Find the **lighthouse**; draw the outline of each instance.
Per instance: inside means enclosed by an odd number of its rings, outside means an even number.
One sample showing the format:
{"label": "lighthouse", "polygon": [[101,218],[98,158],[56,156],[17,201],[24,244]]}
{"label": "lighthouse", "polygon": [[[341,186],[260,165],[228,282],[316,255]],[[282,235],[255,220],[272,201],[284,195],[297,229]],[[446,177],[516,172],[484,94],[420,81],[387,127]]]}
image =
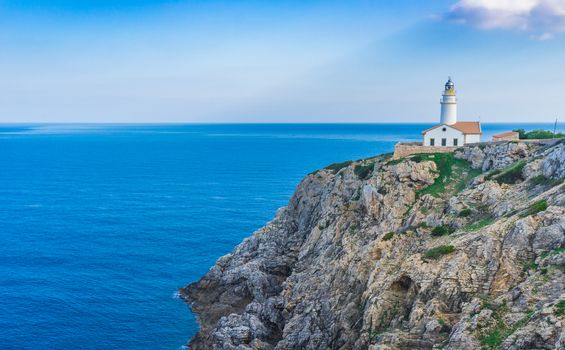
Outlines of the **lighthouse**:
{"label": "lighthouse", "polygon": [[442,95],[441,104],[441,108],[440,123],[422,132],[423,140],[422,145],[426,147],[458,147],[467,144],[480,142],[482,133],[481,126],[479,121],[457,121],[457,101],[455,87],[453,82],[450,77],[445,85],[445,89]]}
{"label": "lighthouse", "polygon": [[444,124],[451,125],[457,123],[457,101],[455,87],[453,82],[450,77],[445,85],[445,89],[442,95],[441,105],[441,109],[440,124]]}

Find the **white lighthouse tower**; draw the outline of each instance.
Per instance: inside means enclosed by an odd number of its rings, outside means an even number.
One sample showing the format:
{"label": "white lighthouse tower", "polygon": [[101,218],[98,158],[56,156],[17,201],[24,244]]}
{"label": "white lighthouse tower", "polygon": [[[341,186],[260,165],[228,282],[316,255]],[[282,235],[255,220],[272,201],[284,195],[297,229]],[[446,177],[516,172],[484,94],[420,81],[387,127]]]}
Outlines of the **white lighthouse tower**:
{"label": "white lighthouse tower", "polygon": [[455,87],[450,77],[445,85],[445,89],[442,95],[441,106],[441,111],[440,124],[454,125],[457,121],[457,101]]}
{"label": "white lighthouse tower", "polygon": [[465,144],[480,142],[482,133],[481,126],[479,121],[457,121],[457,101],[455,87],[450,77],[445,85],[445,89],[442,95],[441,106],[441,112],[440,123],[422,132],[423,138],[422,145],[426,147],[459,147]]}

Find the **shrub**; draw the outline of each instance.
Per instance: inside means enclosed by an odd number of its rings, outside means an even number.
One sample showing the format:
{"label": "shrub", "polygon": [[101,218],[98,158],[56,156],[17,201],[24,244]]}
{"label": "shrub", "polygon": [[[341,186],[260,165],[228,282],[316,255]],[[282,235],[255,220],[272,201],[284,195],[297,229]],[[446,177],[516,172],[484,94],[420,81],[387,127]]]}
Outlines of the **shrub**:
{"label": "shrub", "polygon": [[419,163],[423,161],[424,160],[429,160],[429,159],[425,157],[421,154],[417,154],[412,157],[409,159],[417,163]]}
{"label": "shrub", "polygon": [[533,177],[529,180],[531,184],[535,186],[537,185],[541,185],[549,187],[553,187],[562,183],[564,181],[561,179],[553,179],[543,175],[540,175]]}
{"label": "shrub", "polygon": [[527,162],[524,161],[518,161],[500,172],[501,173],[493,178],[500,184],[514,184],[521,180],[522,180],[522,171]]}
{"label": "shrub", "polygon": [[352,161],[350,160],[347,161],[339,163],[335,163],[328,165],[325,169],[333,171],[334,175],[335,174],[340,170],[352,164]]}
{"label": "shrub", "polygon": [[427,250],[423,255],[423,257],[427,259],[437,259],[444,255],[449,254],[455,251],[455,250],[454,246],[450,245],[443,245]]}
{"label": "shrub", "polygon": [[501,345],[505,338],[502,334],[501,330],[502,326],[499,326],[488,333],[480,336],[480,340],[483,345],[489,349],[495,349],[499,347]]}
{"label": "shrub", "polygon": [[372,173],[374,169],[375,163],[371,162],[365,165],[356,165],[354,169],[354,173],[356,174],[359,179],[364,180],[368,179]]}
{"label": "shrub", "polygon": [[543,185],[549,182],[550,179],[547,177],[543,175],[537,175],[539,176],[532,177],[529,181],[534,185]]}
{"label": "shrub", "polygon": [[462,210],[461,210],[458,215],[460,217],[466,217],[470,216],[472,212],[470,208],[466,208]]}
{"label": "shrub", "polygon": [[393,238],[395,233],[391,231],[391,232],[386,233],[383,237],[383,241],[387,241]]}
{"label": "shrub", "polygon": [[539,265],[534,262],[535,261],[531,261],[526,263],[525,263],[522,270],[525,272],[529,271],[530,270],[537,270],[539,266]]}
{"label": "shrub", "polygon": [[546,210],[548,208],[548,204],[546,200],[542,200],[535,202],[532,206],[532,210],[536,213]]}
{"label": "shrub", "polygon": [[452,230],[447,226],[443,225],[441,226],[437,226],[432,229],[431,234],[433,236],[443,236],[452,233]]}
{"label": "shrub", "polygon": [[471,232],[473,231],[477,231],[491,224],[494,220],[494,218],[490,216],[483,218],[480,220],[466,225],[464,229]]}
{"label": "shrub", "polygon": [[494,326],[489,328],[487,332],[480,335],[479,339],[482,345],[487,349],[498,349],[503,342],[517,330],[526,325],[530,320],[534,314],[535,311],[529,310],[524,317],[519,320],[512,325],[509,325],[505,323],[503,315],[507,312],[507,308],[503,308],[494,312],[493,317],[497,322]]}
{"label": "shrub", "polygon": [[499,169],[495,169],[491,171],[490,172],[485,178],[488,180],[492,179],[492,178],[501,173],[501,170]]}
{"label": "shrub", "polygon": [[554,306],[554,310],[553,312],[557,317],[561,317],[565,316],[565,300],[561,300]]}
{"label": "shrub", "polygon": [[530,208],[528,209],[522,214],[519,216],[524,217],[536,214],[547,209],[548,208],[548,204],[546,200],[541,200],[532,204]]}
{"label": "shrub", "polygon": [[523,128],[519,129],[514,129],[513,131],[518,133],[519,135],[519,139],[526,139],[526,133],[525,129],[521,129]]}
{"label": "shrub", "polygon": [[387,162],[387,165],[396,165],[404,161],[405,160],[407,159],[405,158],[400,158],[398,159],[392,159]]}
{"label": "shrub", "polygon": [[550,131],[538,129],[539,130],[534,130],[527,132],[523,129],[515,129],[517,130],[512,130],[519,133],[519,138],[522,139],[544,139],[561,138],[565,137],[565,134],[561,133],[554,133]]}

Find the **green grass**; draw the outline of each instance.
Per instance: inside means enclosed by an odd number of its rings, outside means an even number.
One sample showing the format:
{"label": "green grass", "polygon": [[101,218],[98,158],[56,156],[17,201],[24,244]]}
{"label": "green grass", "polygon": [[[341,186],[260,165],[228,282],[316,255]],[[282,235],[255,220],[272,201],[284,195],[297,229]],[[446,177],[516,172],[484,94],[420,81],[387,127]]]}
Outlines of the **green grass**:
{"label": "green grass", "polygon": [[426,194],[430,194],[435,197],[440,197],[445,189],[445,183],[452,173],[452,167],[454,163],[454,158],[452,154],[446,153],[437,153],[433,154],[420,155],[421,160],[430,160],[435,162],[437,168],[438,176],[435,180],[433,184],[426,187],[418,191],[417,192],[417,196],[420,197]]}
{"label": "green grass", "polygon": [[523,179],[522,176],[522,171],[527,162],[524,161],[518,161],[507,167],[499,172],[500,173],[493,172],[487,176],[487,180],[493,179],[500,184],[514,184]]}
{"label": "green grass", "polygon": [[432,229],[431,234],[433,236],[443,236],[451,234],[453,231],[450,227],[443,225],[441,226],[437,226]]}
{"label": "green grass", "polygon": [[479,296],[481,300],[481,309],[493,309],[493,307],[490,296],[488,295],[483,295]]}
{"label": "green grass", "polygon": [[523,271],[526,272],[530,270],[537,270],[539,266],[539,265],[534,262],[535,261],[531,261],[526,263],[523,265]]}
{"label": "green grass", "polygon": [[416,154],[411,157],[410,160],[415,162],[418,163],[419,163],[425,160],[428,160],[426,156],[423,154]]}
{"label": "green grass", "polygon": [[385,241],[387,241],[393,238],[395,234],[395,233],[391,231],[392,232],[389,232],[384,235],[382,240]]}
{"label": "green grass", "polygon": [[490,171],[486,176],[485,178],[488,180],[492,179],[494,177],[502,172],[502,170],[500,169],[497,169]]}
{"label": "green grass", "polygon": [[455,193],[458,193],[464,190],[469,182],[474,178],[481,174],[483,170],[479,169],[475,169],[471,168],[469,164],[465,161],[462,161],[466,163],[460,165],[464,167],[464,169],[467,173],[466,177],[461,172],[460,176],[458,173],[458,176],[454,176],[455,181],[457,181],[455,185]]}
{"label": "green grass", "polygon": [[495,326],[485,333],[481,334],[479,338],[482,345],[487,349],[498,349],[505,339],[512,335],[515,331],[521,328],[526,325],[533,315],[535,311],[528,311],[524,317],[512,325],[507,325],[502,319],[502,314],[508,310],[504,307],[500,310],[496,310],[493,316],[497,321]]}
{"label": "green grass", "polygon": [[547,209],[548,208],[548,204],[546,200],[541,200],[532,204],[530,208],[529,208],[520,215],[520,217],[525,217],[536,214]]}
{"label": "green grass", "polygon": [[400,158],[398,159],[392,159],[387,162],[387,165],[396,165],[406,160],[406,158]]}
{"label": "green grass", "polygon": [[359,179],[364,180],[368,179],[371,175],[374,169],[375,163],[373,162],[369,162],[368,164],[364,165],[356,165],[354,169],[354,173],[356,174]]}
{"label": "green grass", "polygon": [[495,219],[491,216],[487,216],[477,221],[471,223],[465,226],[464,229],[465,231],[472,232],[477,231],[493,223]]}
{"label": "green grass", "polygon": [[531,184],[535,186],[538,185],[546,186],[550,188],[560,184],[563,182],[563,179],[553,179],[543,175],[539,175],[534,177],[533,177],[529,180]]}
{"label": "green grass", "polygon": [[560,252],[565,252],[565,247],[561,247],[544,253],[540,255],[540,258],[547,258],[545,257],[556,255],[562,253]]}
{"label": "green grass", "polygon": [[501,329],[499,329],[503,327],[498,327],[484,335],[481,335],[479,339],[482,345],[488,348],[489,349],[496,349],[501,345],[505,338],[503,337]]}
{"label": "green grass", "polygon": [[565,316],[565,300],[561,300],[554,306],[554,310],[553,312],[557,317],[561,317]]}
{"label": "green grass", "polygon": [[471,215],[472,214],[472,210],[470,208],[466,208],[462,210],[458,213],[459,218],[460,217],[467,217]]}
{"label": "green grass", "polygon": [[433,184],[417,191],[416,194],[419,198],[427,193],[435,197],[440,197],[446,192],[446,188],[451,190],[448,192],[459,192],[464,189],[469,180],[481,173],[480,170],[472,169],[467,161],[455,158],[452,153],[434,153],[432,154],[421,154],[413,156],[412,159],[417,156],[417,161],[433,161],[436,165],[438,175]]}
{"label": "green grass", "polygon": [[342,169],[352,164],[353,162],[350,160],[347,161],[339,163],[334,163],[329,165],[324,169],[330,170],[335,174],[341,170]]}
{"label": "green grass", "polygon": [[540,175],[533,177],[528,181],[534,185],[545,185],[549,180],[549,178],[543,175]]}
{"label": "green grass", "polygon": [[441,256],[449,254],[454,252],[455,251],[455,247],[451,245],[443,245],[441,246],[435,247],[428,250],[423,254],[423,258],[428,259],[439,259]]}

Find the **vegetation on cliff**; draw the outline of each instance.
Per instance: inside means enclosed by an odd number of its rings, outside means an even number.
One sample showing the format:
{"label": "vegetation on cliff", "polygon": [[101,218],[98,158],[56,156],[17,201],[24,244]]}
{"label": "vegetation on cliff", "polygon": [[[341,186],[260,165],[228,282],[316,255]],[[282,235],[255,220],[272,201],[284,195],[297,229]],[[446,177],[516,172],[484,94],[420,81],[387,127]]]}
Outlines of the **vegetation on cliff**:
{"label": "vegetation on cliff", "polygon": [[561,138],[565,138],[565,134],[561,133],[554,133],[550,131],[544,130],[538,130],[526,131],[523,129],[515,129],[514,132],[518,132],[519,136],[519,139],[544,139]]}
{"label": "vegetation on cliff", "polygon": [[272,221],[219,260],[201,280],[182,289],[181,293],[197,315],[202,330],[190,341],[191,349],[275,350],[290,349],[503,349],[562,348],[565,344],[565,302],[561,299],[565,285],[565,192],[562,181],[565,176],[565,143],[499,142],[491,145],[465,145],[452,154],[424,154],[393,161],[386,156],[331,165],[305,178],[286,207],[280,209]]}

